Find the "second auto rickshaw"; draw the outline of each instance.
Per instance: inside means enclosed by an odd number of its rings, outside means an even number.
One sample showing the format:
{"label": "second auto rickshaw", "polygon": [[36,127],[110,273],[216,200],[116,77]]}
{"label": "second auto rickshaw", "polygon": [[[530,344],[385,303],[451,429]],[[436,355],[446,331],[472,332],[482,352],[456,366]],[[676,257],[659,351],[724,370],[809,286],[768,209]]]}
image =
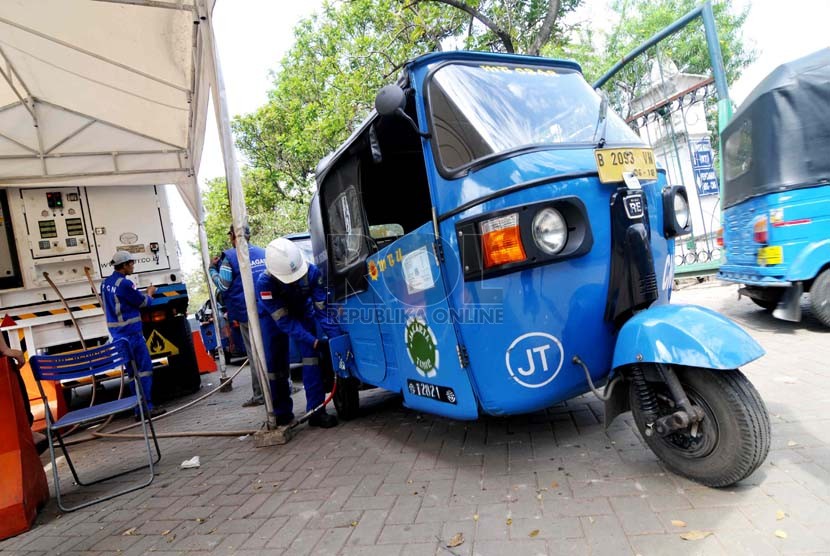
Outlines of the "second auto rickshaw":
{"label": "second auto rickshaw", "polygon": [[727,261],[721,266],[719,278],[742,284],[741,292],[778,318],[793,321],[800,321],[802,293],[808,292],[813,314],[826,326],[830,327],[830,159],[826,154],[830,133],[830,49],[825,49],[778,67],[754,89],[722,133],[725,176],[723,205],[724,226],[723,235]]}

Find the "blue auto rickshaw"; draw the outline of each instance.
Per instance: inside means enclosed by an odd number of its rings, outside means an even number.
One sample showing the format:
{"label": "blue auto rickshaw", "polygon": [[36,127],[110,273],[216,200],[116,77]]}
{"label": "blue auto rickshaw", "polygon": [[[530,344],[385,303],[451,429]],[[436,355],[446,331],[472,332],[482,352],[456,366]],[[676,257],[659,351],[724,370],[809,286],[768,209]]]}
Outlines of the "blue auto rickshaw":
{"label": "blue auto rickshaw", "polygon": [[802,294],[808,291],[812,312],[823,324],[830,327],[830,157],[826,154],[830,140],[830,49],[824,49],[777,68],[753,90],[722,134],[724,149],[723,232],[726,260],[720,269],[719,278],[743,285],[739,291],[780,319],[800,321]]}
{"label": "blue auto rickshaw", "polygon": [[770,447],[770,422],[762,399],[738,368],[764,354],[758,344],[736,324],[706,308],[670,304],[675,237],[689,233],[689,205],[684,187],[668,185],[648,146],[609,108],[607,100],[591,88],[575,62],[490,53],[444,52],[425,55],[407,63],[399,81],[379,91],[374,110],[348,140],[320,163],[309,218],[316,263],[324,270],[345,335],[331,339],[332,358],[339,377],[334,403],[342,419],[357,416],[361,383],[401,393],[406,407],[456,419],[535,412],[592,390],[605,401],[607,422],[628,409],[649,446],[669,469],[707,485],[725,486],[745,478],[762,463]]}

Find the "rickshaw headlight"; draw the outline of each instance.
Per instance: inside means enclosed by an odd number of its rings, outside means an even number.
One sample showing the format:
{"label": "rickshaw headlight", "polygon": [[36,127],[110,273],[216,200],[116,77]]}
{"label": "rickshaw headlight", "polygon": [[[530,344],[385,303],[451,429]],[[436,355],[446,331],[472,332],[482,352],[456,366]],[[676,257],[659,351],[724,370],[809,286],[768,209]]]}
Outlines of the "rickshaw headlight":
{"label": "rickshaw headlight", "polygon": [[532,236],[538,248],[549,255],[554,255],[562,251],[567,243],[568,237],[568,230],[566,221],[560,212],[555,209],[548,207],[540,210],[535,216],[532,223]]}
{"label": "rickshaw headlight", "polygon": [[681,229],[685,229],[688,227],[690,216],[690,212],[688,202],[684,196],[677,191],[674,196],[673,203],[676,221]]}

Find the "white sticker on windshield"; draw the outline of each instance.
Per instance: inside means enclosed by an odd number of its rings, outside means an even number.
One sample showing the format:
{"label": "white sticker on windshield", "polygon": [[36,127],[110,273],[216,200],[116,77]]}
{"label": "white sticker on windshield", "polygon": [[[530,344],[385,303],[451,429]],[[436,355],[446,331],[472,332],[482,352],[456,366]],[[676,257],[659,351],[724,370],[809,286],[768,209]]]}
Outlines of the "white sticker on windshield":
{"label": "white sticker on windshield", "polygon": [[426,246],[424,246],[404,256],[402,263],[404,276],[407,287],[408,294],[413,294],[430,289],[435,286],[435,280],[433,276],[428,253]]}

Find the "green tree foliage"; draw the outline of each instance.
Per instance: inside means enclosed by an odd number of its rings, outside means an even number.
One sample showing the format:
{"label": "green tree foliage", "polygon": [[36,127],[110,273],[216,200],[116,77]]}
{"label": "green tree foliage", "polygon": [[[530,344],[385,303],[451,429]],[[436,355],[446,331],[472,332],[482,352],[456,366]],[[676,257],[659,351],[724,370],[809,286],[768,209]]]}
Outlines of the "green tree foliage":
{"label": "green tree foliage", "polygon": [[209,298],[207,287],[203,270],[200,266],[197,270],[183,273],[183,280],[187,287],[188,295],[188,305],[187,312],[191,314],[199,310],[204,303]]}
{"label": "green tree foliage", "polygon": [[[638,45],[700,5],[700,0],[614,0],[611,7],[619,16],[619,21],[608,37],[606,49],[607,69]],[[740,75],[745,67],[754,60],[756,53],[746,46],[742,37],[742,27],[748,14],[749,6],[741,11],[735,11],[727,0],[713,0],[712,5],[728,82],[734,82]],[[661,54],[674,62],[680,71],[690,73],[710,73],[711,64],[704,34],[702,21],[698,19],[686,28],[660,44]]]}
{"label": "green tree foliage", "polygon": [[[583,70],[589,82],[593,82],[631,51],[658,32],[699,6],[700,0],[614,0],[610,7],[616,15],[616,23],[608,34],[598,36],[584,31],[574,43],[561,48],[551,44],[546,53],[552,55],[563,53],[574,55],[583,65]],[[698,18],[685,28],[651,48],[621,71],[605,86],[622,115],[627,116],[630,108],[625,101],[642,94],[644,88],[650,85],[649,81],[652,70],[665,69],[670,60],[680,72],[696,74],[712,75],[710,58],[704,32],[702,20]],[[748,14],[749,6],[737,12],[727,0],[714,0],[712,4],[727,80],[730,84],[738,79],[745,67],[755,59],[756,53],[746,45],[742,36],[742,28]],[[604,48],[594,50],[593,45],[604,44]]]}
{"label": "green tree foliage", "polygon": [[[253,170],[246,168],[242,174],[242,183],[245,200],[248,211],[248,220],[252,235],[251,242],[263,246],[277,237],[290,233],[307,230],[307,203],[305,199],[284,198],[266,182],[256,178]],[[210,253],[214,256],[231,246],[227,235],[231,222],[231,215],[225,177],[208,180],[202,194],[206,216],[205,225]],[[194,250],[199,248],[193,243]]]}
{"label": "green tree foliage", "polygon": [[274,74],[274,87],[269,93],[269,101],[255,112],[236,118],[233,124],[238,146],[256,170],[255,179],[268,183],[286,199],[304,199],[311,187],[314,171],[318,162],[347,138],[372,108],[375,94],[382,86],[394,81],[406,60],[427,52],[441,50],[443,44],[472,49],[506,51],[504,37],[516,52],[529,52],[539,40],[565,41],[566,28],[559,22],[561,15],[574,9],[583,0],[529,0],[520,2],[500,0],[350,0],[325,3],[321,13],[301,21],[295,29],[295,43]]}

